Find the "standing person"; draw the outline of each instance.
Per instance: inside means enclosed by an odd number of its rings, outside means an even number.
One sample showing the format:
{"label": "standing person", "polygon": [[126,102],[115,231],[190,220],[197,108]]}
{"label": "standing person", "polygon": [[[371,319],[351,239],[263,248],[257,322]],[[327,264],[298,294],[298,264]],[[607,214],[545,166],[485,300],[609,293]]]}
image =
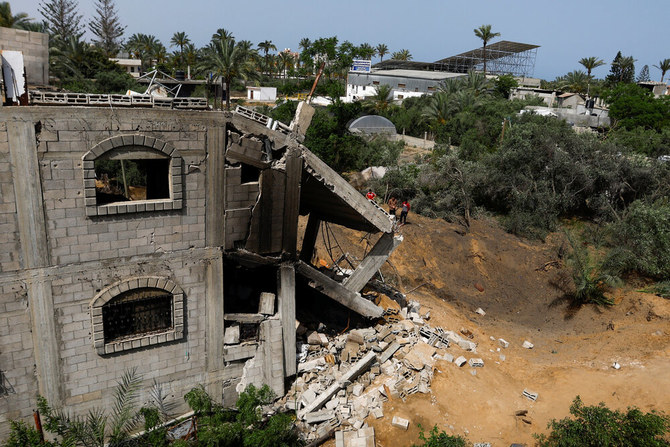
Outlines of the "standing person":
{"label": "standing person", "polygon": [[407,215],[411,207],[409,202],[407,201],[409,200],[404,200],[402,204],[400,216],[400,224],[402,225],[406,223],[406,221]]}
{"label": "standing person", "polygon": [[393,216],[394,220],[394,222],[397,218],[396,214],[397,210],[397,206],[398,202],[396,197],[392,195],[388,201],[389,211],[389,215]]}
{"label": "standing person", "polygon": [[373,201],[376,197],[376,193],[375,193],[370,189],[368,189],[368,191],[366,195],[367,199]]}

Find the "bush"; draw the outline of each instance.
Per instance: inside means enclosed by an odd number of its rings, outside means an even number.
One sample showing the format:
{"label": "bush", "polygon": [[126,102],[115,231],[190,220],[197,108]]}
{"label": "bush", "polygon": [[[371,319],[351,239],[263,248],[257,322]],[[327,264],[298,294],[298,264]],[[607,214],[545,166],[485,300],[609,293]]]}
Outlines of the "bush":
{"label": "bush", "polygon": [[667,200],[659,200],[652,204],[641,201],[634,202],[626,211],[620,221],[611,225],[612,237],[611,245],[615,247],[608,257],[607,264],[610,270],[624,273],[630,271],[635,271],[650,277],[660,279],[670,279],[670,205]]}
{"label": "bush", "polygon": [[608,305],[614,305],[613,301],[604,295],[607,288],[618,285],[619,278],[605,272],[602,263],[598,262],[591,253],[586,245],[575,240],[574,236],[567,232],[566,237],[570,247],[567,257],[567,264],[570,268],[575,288],[573,294],[574,303],[580,305],[585,304]]}
{"label": "bush", "polygon": [[565,418],[559,421],[553,420],[547,425],[552,431],[547,435],[535,435],[540,447],[599,447],[603,446],[614,447],[655,447],[670,446],[669,442],[663,439],[670,429],[670,421],[667,416],[655,412],[645,413],[636,408],[629,408],[626,412],[612,411],[602,403],[597,406],[585,407],[578,395],[569,409],[573,418]]}
{"label": "bush", "polygon": [[448,435],[443,431],[438,431],[436,424],[431,430],[428,438],[427,439],[422,428],[419,424],[420,430],[419,438],[423,441],[423,444],[415,444],[411,447],[466,447],[467,443],[465,439],[460,436],[454,436]]}

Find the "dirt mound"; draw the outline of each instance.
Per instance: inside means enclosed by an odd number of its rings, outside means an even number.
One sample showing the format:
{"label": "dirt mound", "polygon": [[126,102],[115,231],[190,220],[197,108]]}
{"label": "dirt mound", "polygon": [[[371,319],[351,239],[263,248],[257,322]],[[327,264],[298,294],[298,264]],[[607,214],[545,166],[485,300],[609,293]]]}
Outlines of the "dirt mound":
{"label": "dirt mound", "polygon": [[[545,243],[524,240],[508,234],[491,222],[475,221],[467,234],[460,226],[411,214],[409,223],[399,229],[405,239],[382,270],[385,280],[395,283],[408,297],[431,309],[431,324],[454,330],[462,328],[471,331],[478,346],[476,355],[486,364],[473,375],[470,367],[457,368],[454,364],[439,361],[430,397],[411,395],[405,402],[395,401],[385,404],[383,419],[367,421],[376,428],[378,446],[403,446],[418,442],[418,422],[427,429],[436,424],[448,433],[466,435],[471,442],[491,442],[493,446],[506,446],[514,442],[533,445],[532,433],[545,432],[548,420],[567,416],[571,400],[579,394],[588,406],[602,401],[612,408],[635,406],[647,411],[654,409],[670,413],[670,393],[658,392],[670,388],[670,301],[624,288],[614,294],[616,305],[609,308],[590,306],[572,309],[555,283],[563,268],[558,255],[557,236]],[[354,265],[378,238],[333,226],[330,239],[321,237],[316,254],[328,263],[346,253]],[[394,414],[411,419],[411,427],[406,433],[391,427],[390,422]],[[540,394],[536,403],[521,396],[525,388]],[[518,410],[529,410],[525,420],[514,415]],[[535,344],[532,350],[521,348],[525,339]],[[501,348],[498,337],[510,341],[509,348]],[[482,316],[473,311],[481,307],[487,314]],[[622,365],[620,370],[612,368],[614,361]]]}

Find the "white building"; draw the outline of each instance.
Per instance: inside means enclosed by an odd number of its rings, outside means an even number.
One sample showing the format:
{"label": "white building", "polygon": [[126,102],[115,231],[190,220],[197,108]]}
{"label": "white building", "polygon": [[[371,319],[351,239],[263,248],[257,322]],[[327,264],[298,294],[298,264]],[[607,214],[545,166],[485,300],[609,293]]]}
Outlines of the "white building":
{"label": "white building", "polygon": [[128,73],[133,77],[138,78],[141,74],[141,62],[139,59],[119,58],[110,58],[110,60],[114,61],[123,68]]}
{"label": "white building", "polygon": [[375,95],[377,86],[384,85],[391,86],[393,100],[401,100],[410,97],[420,96],[434,93],[441,82],[447,79],[467,76],[463,74],[432,71],[397,69],[391,70],[374,70],[368,73],[364,72],[348,72],[346,95],[346,101],[362,100],[366,97]]}
{"label": "white building", "polygon": [[272,102],[276,101],[277,97],[277,89],[274,87],[261,87],[247,86],[247,99],[254,101],[268,101]]}

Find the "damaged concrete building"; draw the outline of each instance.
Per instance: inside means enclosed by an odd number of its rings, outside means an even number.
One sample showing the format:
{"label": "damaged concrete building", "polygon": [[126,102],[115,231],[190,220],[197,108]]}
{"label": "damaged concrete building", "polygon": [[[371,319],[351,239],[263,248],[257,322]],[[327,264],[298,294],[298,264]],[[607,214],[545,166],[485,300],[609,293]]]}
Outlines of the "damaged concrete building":
{"label": "damaged concrete building", "polygon": [[[110,406],[118,379],[126,371],[136,368],[144,383],[140,400],[147,402],[152,382],[160,382],[180,410],[186,410],[182,395],[201,383],[223,405],[233,404],[246,384],[268,384],[279,395],[284,394],[285,379],[296,374],[296,300],[303,291],[311,291],[307,300],[333,301],[369,319],[381,316],[383,310],[359,294],[400,241],[387,214],[365,198],[299,142],[301,136],[283,125],[273,126],[268,118],[241,108],[239,113],[123,107],[52,106],[0,107],[0,391],[0,438],[6,438],[10,420],[31,417],[38,392],[53,404],[76,414]],[[381,235],[369,254],[344,281],[337,281],[312,265],[312,259],[321,221]],[[305,231],[299,232],[299,215],[307,216]],[[122,181],[108,172],[124,172]]]}

